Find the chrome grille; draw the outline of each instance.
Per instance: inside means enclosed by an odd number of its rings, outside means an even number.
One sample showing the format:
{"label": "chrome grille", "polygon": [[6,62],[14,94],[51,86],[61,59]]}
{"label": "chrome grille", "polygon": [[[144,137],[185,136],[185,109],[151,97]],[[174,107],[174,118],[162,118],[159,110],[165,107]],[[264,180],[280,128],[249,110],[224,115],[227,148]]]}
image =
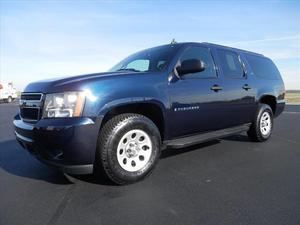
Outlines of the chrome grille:
{"label": "chrome grille", "polygon": [[40,93],[22,93],[21,96],[20,100],[21,98],[21,100],[32,101],[41,101],[42,99],[42,94]]}
{"label": "chrome grille", "polygon": [[43,104],[43,94],[41,93],[23,93],[21,94],[20,103],[20,115],[23,120],[27,122],[34,122],[38,121],[41,117],[41,115]]}

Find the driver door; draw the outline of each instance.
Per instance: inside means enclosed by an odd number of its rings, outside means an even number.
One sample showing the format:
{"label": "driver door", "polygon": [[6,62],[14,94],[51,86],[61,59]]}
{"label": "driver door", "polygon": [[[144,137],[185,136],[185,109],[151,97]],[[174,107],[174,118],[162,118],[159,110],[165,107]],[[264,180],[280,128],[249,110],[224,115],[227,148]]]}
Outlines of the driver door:
{"label": "driver door", "polygon": [[193,73],[183,75],[169,83],[169,93],[171,105],[169,113],[171,128],[169,132],[173,138],[194,134],[220,129],[224,128],[224,121],[223,110],[225,106],[225,100],[222,92],[223,80],[218,76],[213,58],[209,48],[202,46],[188,46],[183,52],[179,59],[178,65],[185,60],[192,59],[199,59],[204,63],[205,67],[204,71]]}

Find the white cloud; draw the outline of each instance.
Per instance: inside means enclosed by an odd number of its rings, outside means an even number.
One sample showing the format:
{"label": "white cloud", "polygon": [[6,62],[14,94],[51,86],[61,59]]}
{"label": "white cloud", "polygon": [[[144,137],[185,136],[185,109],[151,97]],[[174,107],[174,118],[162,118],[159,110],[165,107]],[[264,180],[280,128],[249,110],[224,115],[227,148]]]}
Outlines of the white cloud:
{"label": "white cloud", "polygon": [[272,38],[268,38],[252,40],[240,41],[234,42],[227,44],[229,45],[233,44],[236,45],[243,44],[241,45],[250,44],[260,43],[264,43],[268,42],[266,43],[274,42],[290,40],[298,40],[299,42],[300,38],[300,35],[293,35],[289,36],[277,37]]}

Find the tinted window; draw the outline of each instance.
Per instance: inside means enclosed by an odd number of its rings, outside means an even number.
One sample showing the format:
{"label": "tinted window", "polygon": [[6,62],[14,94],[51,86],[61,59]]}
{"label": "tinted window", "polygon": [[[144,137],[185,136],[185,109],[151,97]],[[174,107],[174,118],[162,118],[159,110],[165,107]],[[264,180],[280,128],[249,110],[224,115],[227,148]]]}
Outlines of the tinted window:
{"label": "tinted window", "polygon": [[269,59],[268,58],[260,57],[252,55],[247,55],[247,60],[255,75],[259,76],[260,77],[271,79],[278,79],[280,78],[280,74],[277,68],[273,62]]}
{"label": "tinted window", "polygon": [[126,71],[131,70],[137,72],[157,72],[162,70],[166,68],[178,49],[180,45],[164,45],[166,46],[162,46],[144,50],[134,54],[126,58],[109,70],[110,71],[114,72],[115,71]]}
{"label": "tinted window", "polygon": [[215,68],[213,59],[210,52],[208,48],[202,47],[188,47],[184,52],[180,58],[180,62],[183,62],[184,60],[191,59],[199,59],[203,61],[205,66],[205,70],[201,72],[188,74],[184,75],[184,78],[210,78],[215,77],[217,76]]}
{"label": "tinted window", "polygon": [[218,54],[220,58],[221,62],[221,67],[225,76],[225,77],[234,78],[240,78],[244,77],[244,72],[241,64],[239,60],[238,56],[235,52],[224,50],[218,50]]}

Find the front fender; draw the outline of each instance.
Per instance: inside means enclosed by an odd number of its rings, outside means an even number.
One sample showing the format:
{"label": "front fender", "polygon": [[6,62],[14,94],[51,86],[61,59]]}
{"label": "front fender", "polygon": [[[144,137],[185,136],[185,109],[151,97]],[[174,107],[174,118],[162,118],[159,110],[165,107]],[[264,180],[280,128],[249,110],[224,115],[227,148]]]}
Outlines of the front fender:
{"label": "front fender", "polygon": [[161,102],[158,100],[151,97],[130,97],[126,98],[123,98],[114,100],[107,103],[99,110],[98,116],[103,116],[108,112],[117,107],[136,104],[142,103],[140,104],[153,104],[159,107],[165,116],[165,105]]}
{"label": "front fender", "polygon": [[92,116],[99,117],[97,116],[102,116],[113,108],[119,106],[127,104],[142,103],[152,103],[156,104],[162,108],[162,109],[167,108],[169,99],[167,93],[167,78],[166,74],[157,73],[159,74],[143,74],[132,76],[118,76],[117,78],[105,79],[95,82],[91,83],[87,86],[83,87],[83,89],[87,90],[91,93],[91,97],[86,99],[83,115],[91,117]]}

